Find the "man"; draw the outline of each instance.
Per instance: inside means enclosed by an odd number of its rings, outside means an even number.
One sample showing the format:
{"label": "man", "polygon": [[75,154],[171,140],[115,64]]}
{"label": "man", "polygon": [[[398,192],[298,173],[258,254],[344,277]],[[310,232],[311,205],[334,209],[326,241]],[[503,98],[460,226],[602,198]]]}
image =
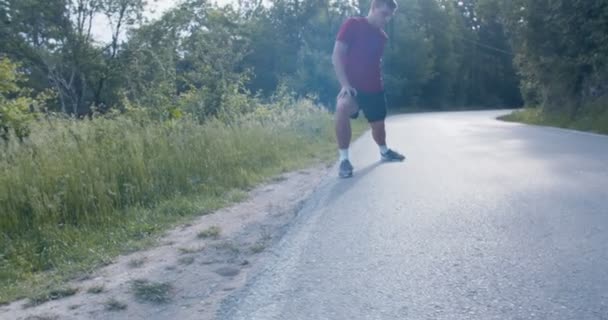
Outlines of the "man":
{"label": "man", "polygon": [[336,118],[336,133],[340,157],[339,176],[343,178],[352,177],[353,167],[350,162],[348,154],[350,142],[352,136],[350,122],[350,118],[356,118],[361,108],[370,125],[373,137],[379,147],[382,161],[402,161],[406,158],[397,152],[388,148],[386,144],[385,119],[387,114],[383,82],[381,72],[381,60],[388,37],[383,28],[393,15],[397,8],[396,0],[373,0],[369,14],[365,17],[351,18],[344,22],[338,33],[332,58],[333,63],[337,77],[342,87],[337,99]]}

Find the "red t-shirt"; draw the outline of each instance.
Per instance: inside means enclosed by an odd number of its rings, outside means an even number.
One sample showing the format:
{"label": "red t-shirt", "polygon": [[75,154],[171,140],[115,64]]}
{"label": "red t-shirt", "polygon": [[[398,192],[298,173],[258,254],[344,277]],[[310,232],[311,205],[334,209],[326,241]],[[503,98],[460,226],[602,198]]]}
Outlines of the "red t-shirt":
{"label": "red t-shirt", "polygon": [[343,42],[348,45],[348,51],[344,60],[346,74],[349,81],[354,88],[363,92],[371,93],[375,93],[383,91],[384,87],[381,71],[381,62],[385,44],[388,39],[387,34],[382,30],[370,24],[366,18],[360,17],[355,18],[350,18],[344,22],[339,31],[336,39]]}

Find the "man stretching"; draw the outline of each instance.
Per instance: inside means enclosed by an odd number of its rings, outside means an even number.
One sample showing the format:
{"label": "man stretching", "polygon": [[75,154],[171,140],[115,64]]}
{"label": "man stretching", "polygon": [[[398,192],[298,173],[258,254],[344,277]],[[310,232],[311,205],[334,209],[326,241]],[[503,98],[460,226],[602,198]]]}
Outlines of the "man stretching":
{"label": "man stretching", "polygon": [[332,59],[337,77],[342,87],[337,98],[336,119],[336,133],[340,157],[339,176],[343,178],[352,177],[353,167],[350,162],[348,153],[350,142],[352,136],[350,122],[350,118],[357,118],[360,108],[370,124],[373,137],[379,147],[382,161],[402,161],[406,158],[397,152],[388,148],[386,144],[385,119],[387,112],[383,81],[381,71],[381,60],[388,37],[383,28],[394,14],[397,8],[396,0],[373,0],[369,14],[365,17],[350,18],[345,21],[339,30],[335,44]]}

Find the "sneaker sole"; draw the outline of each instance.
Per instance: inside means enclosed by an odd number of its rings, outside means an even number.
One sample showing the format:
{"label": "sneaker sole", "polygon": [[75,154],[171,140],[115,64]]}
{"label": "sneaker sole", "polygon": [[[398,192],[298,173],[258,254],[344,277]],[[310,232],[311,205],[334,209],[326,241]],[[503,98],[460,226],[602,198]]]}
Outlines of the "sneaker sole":
{"label": "sneaker sole", "polygon": [[338,177],[339,176],[341,178],[349,178],[353,176],[353,175],[352,171],[351,173],[345,174],[339,173]]}

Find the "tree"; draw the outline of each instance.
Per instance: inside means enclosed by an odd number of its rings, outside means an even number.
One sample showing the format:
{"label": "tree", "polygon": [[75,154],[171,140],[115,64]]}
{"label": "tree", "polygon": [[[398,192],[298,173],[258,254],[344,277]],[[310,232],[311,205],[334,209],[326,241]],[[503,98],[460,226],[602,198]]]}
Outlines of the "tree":
{"label": "tree", "polygon": [[608,37],[605,31],[608,27],[608,2],[599,0],[575,1],[557,0],[553,1],[545,0],[533,1],[529,0],[503,1],[494,0],[501,9],[501,17],[507,27],[513,45],[517,54],[515,61],[522,79],[521,88],[527,103],[531,105],[541,105],[545,113],[566,115],[572,119],[576,119],[587,105],[594,104],[608,96]]}
{"label": "tree", "polygon": [[167,13],[159,20],[134,31],[122,57],[127,72],[123,72],[124,92],[127,98],[140,106],[148,107],[155,110],[155,114],[161,116],[171,109],[179,106],[201,119],[215,115],[219,112],[226,94],[241,90],[248,73],[246,67],[241,63],[245,54],[249,52],[248,45],[249,41],[244,35],[243,27],[239,22],[239,14],[230,7],[219,9],[202,0],[189,0]]}
{"label": "tree", "polygon": [[[58,93],[59,109],[65,113],[82,114],[89,112],[89,106],[111,105],[116,102],[111,93],[115,88],[106,88],[106,84],[112,77],[112,71],[121,69],[116,64],[119,47],[119,36],[126,26],[131,26],[140,19],[144,3],[140,0],[61,0],[41,1],[27,0],[23,1],[9,1],[7,5],[0,7],[0,14],[4,19],[7,26],[6,41],[0,44],[0,51],[16,61],[21,61],[31,74],[30,86],[39,92],[52,87]],[[113,27],[113,41],[106,49],[95,45],[92,33],[93,17],[97,14],[106,15]]]}

